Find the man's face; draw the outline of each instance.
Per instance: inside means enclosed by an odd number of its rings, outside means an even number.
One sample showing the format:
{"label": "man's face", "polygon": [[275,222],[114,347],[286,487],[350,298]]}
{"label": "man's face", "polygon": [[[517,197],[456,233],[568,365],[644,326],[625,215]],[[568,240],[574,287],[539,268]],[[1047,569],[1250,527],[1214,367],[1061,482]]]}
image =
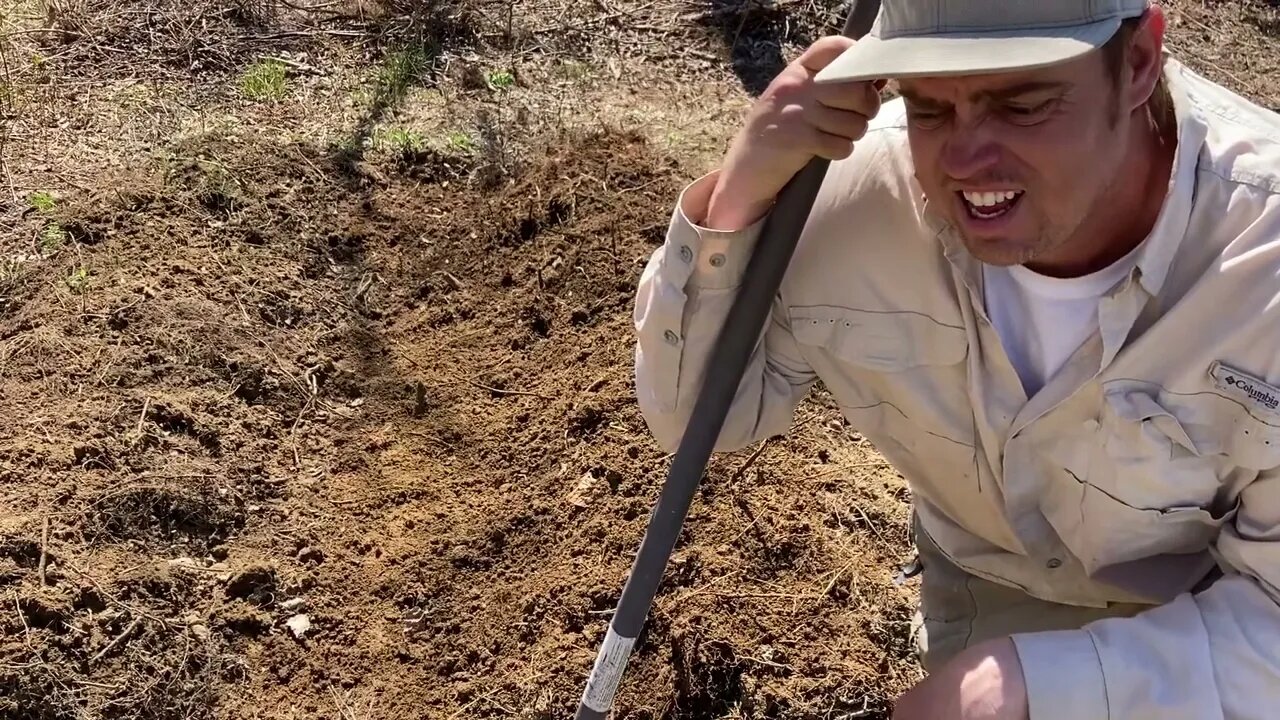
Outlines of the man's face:
{"label": "man's face", "polygon": [[917,177],[929,199],[930,205],[951,221],[959,231],[970,254],[991,265],[1016,265],[1057,256],[1067,249],[1088,218],[1106,206],[1129,141],[1127,118],[1118,118],[1116,89],[1099,52],[1074,61],[1046,69],[993,75],[901,80],[899,88],[907,103],[909,140]]}

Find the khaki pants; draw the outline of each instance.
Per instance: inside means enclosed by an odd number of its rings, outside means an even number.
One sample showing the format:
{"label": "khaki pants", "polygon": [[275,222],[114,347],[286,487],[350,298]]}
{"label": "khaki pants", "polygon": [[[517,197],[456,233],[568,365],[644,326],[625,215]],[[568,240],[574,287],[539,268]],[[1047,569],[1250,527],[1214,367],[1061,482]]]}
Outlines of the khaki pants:
{"label": "khaki pants", "polygon": [[921,603],[912,627],[925,671],[932,672],[965,648],[983,641],[1016,633],[1078,628],[1093,621],[1111,617],[1134,615],[1152,606],[1116,603],[1106,608],[1081,607],[1047,602],[1030,596],[1018,589],[1002,585],[971,575],[952,564],[917,524],[915,535],[922,571]]}

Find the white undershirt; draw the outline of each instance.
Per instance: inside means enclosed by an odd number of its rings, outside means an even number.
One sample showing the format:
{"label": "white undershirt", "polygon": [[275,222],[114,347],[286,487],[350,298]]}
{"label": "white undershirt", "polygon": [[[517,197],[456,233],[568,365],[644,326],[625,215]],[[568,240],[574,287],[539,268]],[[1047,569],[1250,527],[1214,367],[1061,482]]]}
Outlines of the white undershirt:
{"label": "white undershirt", "polygon": [[988,314],[1021,381],[1028,397],[1034,396],[1099,327],[1098,310],[1100,299],[1127,275],[1137,262],[1138,248],[1125,257],[1100,271],[1081,277],[1061,279],[1038,274],[1022,266],[999,267],[984,265],[984,298]]}

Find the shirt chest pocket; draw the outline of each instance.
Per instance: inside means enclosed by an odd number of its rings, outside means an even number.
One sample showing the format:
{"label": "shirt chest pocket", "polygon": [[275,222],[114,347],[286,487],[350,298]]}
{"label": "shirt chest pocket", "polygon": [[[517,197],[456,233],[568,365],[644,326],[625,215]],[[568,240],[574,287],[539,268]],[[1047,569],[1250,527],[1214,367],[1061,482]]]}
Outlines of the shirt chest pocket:
{"label": "shirt chest pocket", "polygon": [[824,350],[836,359],[862,369],[883,373],[899,373],[918,368],[955,365],[964,361],[967,355],[967,339],[963,327],[945,324],[921,313],[906,311],[867,311],[834,306],[791,307],[788,314],[794,334],[800,344]]}
{"label": "shirt chest pocket", "polygon": [[1062,473],[1052,476],[1041,509],[1065,541],[1091,571],[1162,555],[1199,553],[1207,549],[1225,523],[1235,516],[1239,488],[1262,470],[1280,465],[1280,427],[1256,416],[1239,403],[1216,393],[1177,394],[1146,387],[1121,387],[1105,390],[1098,416],[1050,441],[1049,454]]}
{"label": "shirt chest pocket", "polygon": [[831,306],[791,308],[790,317],[793,333],[807,359],[838,403],[852,426],[867,438],[905,476],[913,481],[914,489],[946,509],[976,487],[973,413],[968,391],[968,339],[963,327],[946,324],[917,312],[874,312]]}

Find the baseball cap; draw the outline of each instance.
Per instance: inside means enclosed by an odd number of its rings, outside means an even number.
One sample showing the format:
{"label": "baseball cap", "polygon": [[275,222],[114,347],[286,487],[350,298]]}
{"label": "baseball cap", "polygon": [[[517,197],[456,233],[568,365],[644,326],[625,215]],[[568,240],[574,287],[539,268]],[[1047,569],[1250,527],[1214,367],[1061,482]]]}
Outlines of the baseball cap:
{"label": "baseball cap", "polygon": [[1149,0],[883,0],[872,31],[815,76],[818,83],[862,81],[927,76],[965,75],[1014,71],[1044,67],[1075,59],[1103,45],[1119,28],[1124,19],[1142,15],[1149,6]]}

